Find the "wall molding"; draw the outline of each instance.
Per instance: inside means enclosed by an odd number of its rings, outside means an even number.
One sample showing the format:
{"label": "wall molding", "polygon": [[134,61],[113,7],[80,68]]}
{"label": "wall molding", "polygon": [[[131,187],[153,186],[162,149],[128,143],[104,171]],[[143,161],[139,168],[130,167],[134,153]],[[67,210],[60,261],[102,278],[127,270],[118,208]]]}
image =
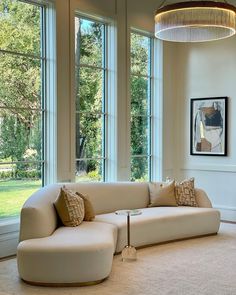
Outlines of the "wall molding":
{"label": "wall molding", "polygon": [[220,172],[225,172],[236,173],[236,165],[229,165],[225,164],[221,165],[217,165],[207,163],[203,164],[195,165],[184,166],[178,169],[182,170],[194,170],[203,171]]}

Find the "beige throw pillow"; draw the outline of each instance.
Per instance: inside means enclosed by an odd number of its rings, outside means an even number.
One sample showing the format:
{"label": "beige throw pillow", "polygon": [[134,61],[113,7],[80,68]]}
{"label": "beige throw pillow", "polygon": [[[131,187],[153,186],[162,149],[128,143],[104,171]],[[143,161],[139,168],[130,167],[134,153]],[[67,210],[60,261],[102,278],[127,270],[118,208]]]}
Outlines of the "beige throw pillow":
{"label": "beige throw pillow", "polygon": [[179,183],[176,183],[175,191],[175,195],[177,203],[180,206],[185,206],[198,207],[196,200],[194,185],[194,178],[191,178],[183,181]]}
{"label": "beige throw pillow", "polygon": [[91,221],[95,218],[95,214],[93,206],[90,200],[89,201],[89,196],[81,194],[82,193],[76,192],[77,195],[82,198],[84,202],[85,212],[84,221]]}
{"label": "beige throw pillow", "polygon": [[59,195],[54,204],[55,207],[60,218],[62,222],[65,226],[73,226],[71,227],[77,226],[82,223],[85,214],[84,203],[83,199],[80,197],[75,193],[63,187],[61,190]]}
{"label": "beige throw pillow", "polygon": [[161,183],[152,183],[154,182],[149,183],[150,203],[149,207],[164,206],[177,206],[176,200],[175,197],[175,181],[170,181],[172,182],[165,184]]}

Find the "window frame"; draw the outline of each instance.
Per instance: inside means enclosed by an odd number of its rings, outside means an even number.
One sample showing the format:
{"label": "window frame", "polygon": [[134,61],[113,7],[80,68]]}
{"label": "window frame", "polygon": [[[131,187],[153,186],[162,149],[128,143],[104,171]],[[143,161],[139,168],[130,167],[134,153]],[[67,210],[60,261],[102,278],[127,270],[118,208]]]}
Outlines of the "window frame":
{"label": "window frame", "polygon": [[[102,71],[102,79],[103,83],[102,88],[103,89],[102,94],[102,112],[81,112],[75,108],[75,116],[80,113],[87,114],[91,114],[101,116],[102,120],[102,152],[101,157],[89,157],[77,158],[75,154],[75,165],[80,161],[86,161],[90,160],[101,161],[102,172],[101,177],[101,182],[105,182],[107,179],[107,163],[108,157],[107,153],[108,147],[108,33],[108,22],[102,20],[95,17],[94,18],[79,12],[75,12],[74,19],[79,18],[93,22],[101,24],[103,28],[102,31],[102,66],[96,66],[82,63],[78,64],[75,59],[74,66],[74,73],[76,73],[76,69],[80,69],[80,67],[85,68],[89,68],[98,70]],[[77,87],[77,83],[75,78],[75,88]],[[80,183],[80,180],[75,181]],[[76,144],[76,138],[75,140],[75,146]]]}
{"label": "window frame", "polygon": [[0,49],[0,55],[4,54],[9,55],[32,59],[41,61],[40,62],[41,98],[40,103],[41,101],[41,108],[33,108],[11,107],[0,107],[0,109],[11,110],[29,110],[35,112],[40,115],[41,121],[41,160],[16,161],[13,161],[0,163],[0,167],[6,164],[13,165],[18,163],[27,164],[41,164],[41,187],[45,186],[45,165],[46,159],[45,155],[46,133],[47,124],[46,119],[46,107],[47,103],[46,84],[47,71],[46,70],[47,66],[46,43],[46,36],[47,32],[46,25],[46,13],[47,5],[42,3],[42,4],[31,1],[17,0],[20,2],[25,3],[39,7],[41,15],[40,22],[40,54],[36,55],[29,53],[24,53],[16,51]]}
{"label": "window frame", "polygon": [[[37,0],[23,0],[23,2],[37,6],[43,6],[44,14],[44,20],[42,23],[44,26],[44,54],[45,58],[44,75],[44,111],[45,125],[41,125],[44,144],[41,151],[44,152],[44,181],[42,181],[42,185],[53,183],[57,181],[57,119],[56,115],[57,113],[57,89],[56,84],[57,80],[56,65],[56,26],[57,28],[55,5],[54,0],[41,0],[40,2]],[[19,227],[20,219],[18,214],[18,216],[6,218],[0,220],[0,234],[1,238],[0,243],[0,257],[5,257],[11,255],[15,255],[19,236]]]}
{"label": "window frame", "polygon": [[[148,166],[148,174],[147,181],[151,181],[153,178],[153,121],[154,115],[153,111],[154,85],[154,68],[153,64],[154,60],[154,36],[146,32],[141,31],[133,28],[131,28],[130,35],[130,39],[131,41],[131,34],[135,34],[144,37],[148,37],[148,74],[146,75],[141,74],[137,73],[133,73],[131,69],[131,59],[130,62],[130,86],[131,84],[131,77],[141,77],[147,79],[148,83],[147,92],[148,107],[147,111],[147,115],[134,115],[130,114],[130,118],[135,117],[140,117],[147,118],[148,124],[148,130],[147,137],[148,135],[147,146],[148,144],[147,150],[147,154],[142,154],[134,155],[130,154],[130,160],[134,159],[143,158],[147,158]],[[132,45],[130,41],[130,51],[131,53],[131,47]],[[130,106],[131,104],[131,92],[130,94]],[[131,128],[130,130],[130,136],[131,134]],[[131,174],[131,169],[130,172]],[[137,180],[132,180],[135,181]]]}

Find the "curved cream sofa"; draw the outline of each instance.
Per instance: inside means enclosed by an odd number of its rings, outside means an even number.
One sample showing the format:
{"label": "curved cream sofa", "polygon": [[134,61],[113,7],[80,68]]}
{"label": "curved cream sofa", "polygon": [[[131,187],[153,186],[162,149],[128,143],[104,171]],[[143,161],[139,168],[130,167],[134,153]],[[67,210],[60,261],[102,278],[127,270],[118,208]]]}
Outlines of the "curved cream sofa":
{"label": "curved cream sofa", "polygon": [[131,183],[118,182],[116,183],[80,183],[66,184],[67,188],[89,195],[96,214],[95,220],[91,222],[84,222],[77,227],[70,227],[58,226],[58,218],[53,204],[59,193],[62,184],[49,185],[34,193],[26,202],[21,210],[20,241],[17,251],[17,259],[19,275],[25,281],[32,284],[45,285],[80,285],[96,283],[100,282],[109,276],[112,266],[113,254],[120,252],[126,244],[126,216],[117,215],[113,212],[120,209],[142,209],[141,215],[131,217],[131,244],[137,247],[175,240],[217,233],[220,225],[220,215],[218,210],[213,209],[210,201],[203,190],[196,189],[196,196],[199,207],[157,207],[147,208],[149,201],[148,183]]}

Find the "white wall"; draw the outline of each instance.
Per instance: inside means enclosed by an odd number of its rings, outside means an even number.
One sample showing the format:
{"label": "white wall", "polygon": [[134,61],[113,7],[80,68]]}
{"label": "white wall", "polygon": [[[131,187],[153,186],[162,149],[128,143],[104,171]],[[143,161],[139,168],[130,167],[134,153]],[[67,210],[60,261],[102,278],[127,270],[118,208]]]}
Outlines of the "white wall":
{"label": "white wall", "polygon": [[[177,160],[176,166],[177,170],[176,177],[182,179],[187,177],[194,176],[196,181],[196,185],[205,189],[209,195],[215,207],[222,209],[222,219],[236,220],[236,188],[235,184],[236,176],[236,138],[235,134],[236,122],[236,118],[234,114],[236,107],[236,36],[228,39],[206,43],[190,44],[180,44],[176,45],[175,57],[177,62],[175,79],[176,81],[176,109],[177,115],[175,123],[176,140],[177,148],[173,147],[174,155]],[[225,96],[229,96],[228,115],[228,157],[206,156],[190,156],[190,98],[194,98],[215,97]]]}
{"label": "white wall", "polygon": [[175,152],[176,148],[176,127],[175,123],[178,116],[176,111],[177,103],[176,95],[177,81],[176,77],[178,77],[176,69],[177,69],[177,57],[176,50],[177,52],[177,47],[175,43],[168,42],[164,42],[163,53],[163,91],[163,180],[168,176],[169,177],[174,178],[177,173],[176,169],[177,167]]}
{"label": "white wall", "polygon": [[57,141],[57,179],[61,181],[69,181],[72,172],[71,161],[71,103],[70,86],[71,82],[70,67],[70,47],[69,24],[69,1],[60,0],[56,0],[55,4],[56,18],[56,46],[57,74]]}

